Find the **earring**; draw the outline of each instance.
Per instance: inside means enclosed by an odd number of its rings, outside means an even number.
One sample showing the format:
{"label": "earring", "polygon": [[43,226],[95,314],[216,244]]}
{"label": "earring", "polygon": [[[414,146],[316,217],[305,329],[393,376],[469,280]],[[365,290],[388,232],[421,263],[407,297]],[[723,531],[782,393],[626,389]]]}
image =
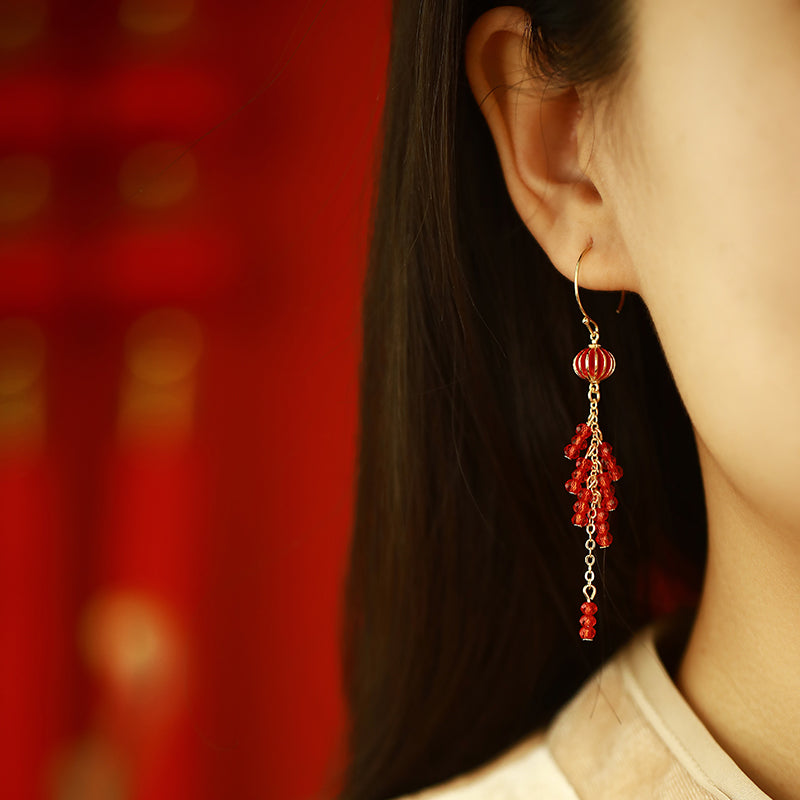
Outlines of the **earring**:
{"label": "earring", "polygon": [[613,542],[609,526],[609,513],[617,507],[618,503],[612,483],[622,477],[623,472],[612,453],[612,446],[604,441],[598,420],[598,406],[600,398],[599,383],[612,375],[616,365],[614,356],[599,345],[599,328],[584,310],[579,296],[578,279],[581,260],[591,247],[591,243],[581,254],[575,266],[574,285],[575,296],[590,336],[589,345],[578,353],[572,362],[575,374],[589,382],[589,413],[587,422],[578,425],[574,435],[564,451],[566,457],[576,462],[571,478],[565,485],[567,491],[578,496],[573,508],[572,524],[586,531],[585,582],[583,593],[585,600],[580,607],[581,612],[579,634],[581,640],[592,641],[595,636],[597,606],[594,601],[596,590],[594,583],[595,547],[605,549]]}

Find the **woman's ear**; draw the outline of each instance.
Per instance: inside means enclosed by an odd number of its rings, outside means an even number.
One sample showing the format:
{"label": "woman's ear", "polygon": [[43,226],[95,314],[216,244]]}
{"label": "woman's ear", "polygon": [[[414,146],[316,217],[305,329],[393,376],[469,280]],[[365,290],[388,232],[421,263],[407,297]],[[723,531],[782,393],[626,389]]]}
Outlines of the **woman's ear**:
{"label": "woman's ear", "polygon": [[626,267],[618,229],[609,203],[605,203],[598,187],[603,179],[592,157],[596,137],[601,135],[587,94],[572,86],[566,88],[533,73],[528,52],[529,19],[526,11],[515,7],[497,7],[483,14],[470,29],[466,45],[466,73],[472,89],[493,135],[509,194],[521,218],[560,272],[571,279],[577,257],[590,242],[592,267],[582,272],[581,284],[591,289],[636,289],[632,271]]}

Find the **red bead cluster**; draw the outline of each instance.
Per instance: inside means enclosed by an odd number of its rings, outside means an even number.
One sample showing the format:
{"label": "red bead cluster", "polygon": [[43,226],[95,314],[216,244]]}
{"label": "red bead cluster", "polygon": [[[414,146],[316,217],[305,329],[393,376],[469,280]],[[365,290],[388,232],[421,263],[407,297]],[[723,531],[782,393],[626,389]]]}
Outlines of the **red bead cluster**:
{"label": "red bead cluster", "polygon": [[[564,449],[565,456],[569,459],[576,459],[581,452],[586,448],[588,442],[592,435],[592,429],[585,423],[580,423],[576,428],[575,433],[570,442]],[[567,486],[568,490],[575,494],[575,492]],[[582,463],[585,459],[579,459]]]}
{"label": "red bead cluster", "polygon": [[[565,486],[568,492],[577,495],[577,499],[573,506],[572,522],[575,526],[584,527],[589,524],[589,510],[591,505],[593,492],[586,485],[592,466],[591,459],[578,456],[585,450],[592,435],[592,429],[585,423],[581,423],[577,427],[570,444],[566,446],[564,451],[567,458],[576,460],[575,469]],[[596,476],[596,487],[601,497],[594,516],[596,543],[601,548],[608,547],[613,541],[608,522],[609,512],[615,509],[618,503],[612,483],[622,477],[622,469],[617,463],[609,443],[601,442],[597,450],[603,470]]]}
{"label": "red bead cluster", "polygon": [[588,601],[581,604],[581,609],[582,615],[580,619],[580,626],[579,635],[582,640],[591,640],[595,637],[595,633],[597,605],[593,602]]}

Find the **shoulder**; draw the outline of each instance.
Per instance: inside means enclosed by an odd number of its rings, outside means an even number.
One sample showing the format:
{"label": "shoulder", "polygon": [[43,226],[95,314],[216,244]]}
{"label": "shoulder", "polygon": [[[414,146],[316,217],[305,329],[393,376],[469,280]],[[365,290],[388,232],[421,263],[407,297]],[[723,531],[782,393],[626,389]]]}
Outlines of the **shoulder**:
{"label": "shoulder", "polygon": [[536,734],[523,740],[490,762],[470,772],[460,775],[445,782],[396,800],[531,800],[578,800],[578,797],[555,762],[545,742],[545,734]]}

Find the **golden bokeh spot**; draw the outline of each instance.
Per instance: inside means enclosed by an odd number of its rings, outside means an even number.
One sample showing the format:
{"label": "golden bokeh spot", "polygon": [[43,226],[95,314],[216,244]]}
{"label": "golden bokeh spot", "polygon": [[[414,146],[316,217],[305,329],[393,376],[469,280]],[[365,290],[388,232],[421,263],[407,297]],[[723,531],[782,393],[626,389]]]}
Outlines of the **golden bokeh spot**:
{"label": "golden bokeh spot", "polygon": [[50,167],[42,158],[33,155],[20,154],[0,158],[0,223],[17,223],[32,217],[43,208],[49,197],[51,185]]}
{"label": "golden bokeh spot", "polygon": [[38,325],[29,319],[21,317],[8,317],[0,321],[0,453],[40,447],[44,439],[46,410],[44,380],[46,349],[45,337]]}
{"label": "golden bokeh spot", "polygon": [[45,336],[39,327],[31,320],[20,317],[10,317],[0,320],[0,399],[6,398],[29,392],[41,378],[44,369],[45,357]]}
{"label": "golden bokeh spot", "polygon": [[157,386],[163,386],[178,383],[190,377],[195,370],[202,353],[203,345],[202,329],[196,318],[184,310],[177,308],[162,308],[147,313],[133,323],[126,337],[126,364],[134,377],[144,383]]}
{"label": "golden bokeh spot", "polygon": [[172,308],[161,308],[146,314],[134,322],[128,332],[125,345],[126,372],[120,392],[119,431],[121,436],[142,442],[149,439],[178,442],[192,435],[197,387],[197,367],[203,351],[203,338],[200,324],[192,315],[182,309]]}
{"label": "golden bokeh spot", "polygon": [[3,0],[0,4],[0,51],[14,51],[25,47],[41,35],[47,22],[48,13],[47,4],[42,0]]}
{"label": "golden bokeh spot", "polygon": [[99,593],[87,606],[80,624],[79,634],[82,653],[89,667],[108,682],[115,690],[131,696],[134,701],[147,703],[159,696],[181,678],[184,664],[184,637],[164,605],[155,598],[141,592],[118,590]]}
{"label": "golden bokeh spot", "polygon": [[132,205],[144,208],[162,208],[179,203],[195,189],[197,184],[197,165],[195,157],[189,152],[184,153],[184,146],[173,142],[151,142],[138,148],[128,155],[121,166],[118,178],[119,192],[124,201]]}
{"label": "golden bokeh spot", "polygon": [[132,785],[132,778],[120,752],[107,741],[96,734],[91,734],[72,743],[56,753],[48,769],[49,796],[55,800],[124,800],[131,797]]}
{"label": "golden bokeh spot", "polygon": [[122,0],[119,7],[118,17],[120,25],[127,30],[137,34],[152,36],[169,34],[185,26],[191,18],[194,11],[194,0]]}

